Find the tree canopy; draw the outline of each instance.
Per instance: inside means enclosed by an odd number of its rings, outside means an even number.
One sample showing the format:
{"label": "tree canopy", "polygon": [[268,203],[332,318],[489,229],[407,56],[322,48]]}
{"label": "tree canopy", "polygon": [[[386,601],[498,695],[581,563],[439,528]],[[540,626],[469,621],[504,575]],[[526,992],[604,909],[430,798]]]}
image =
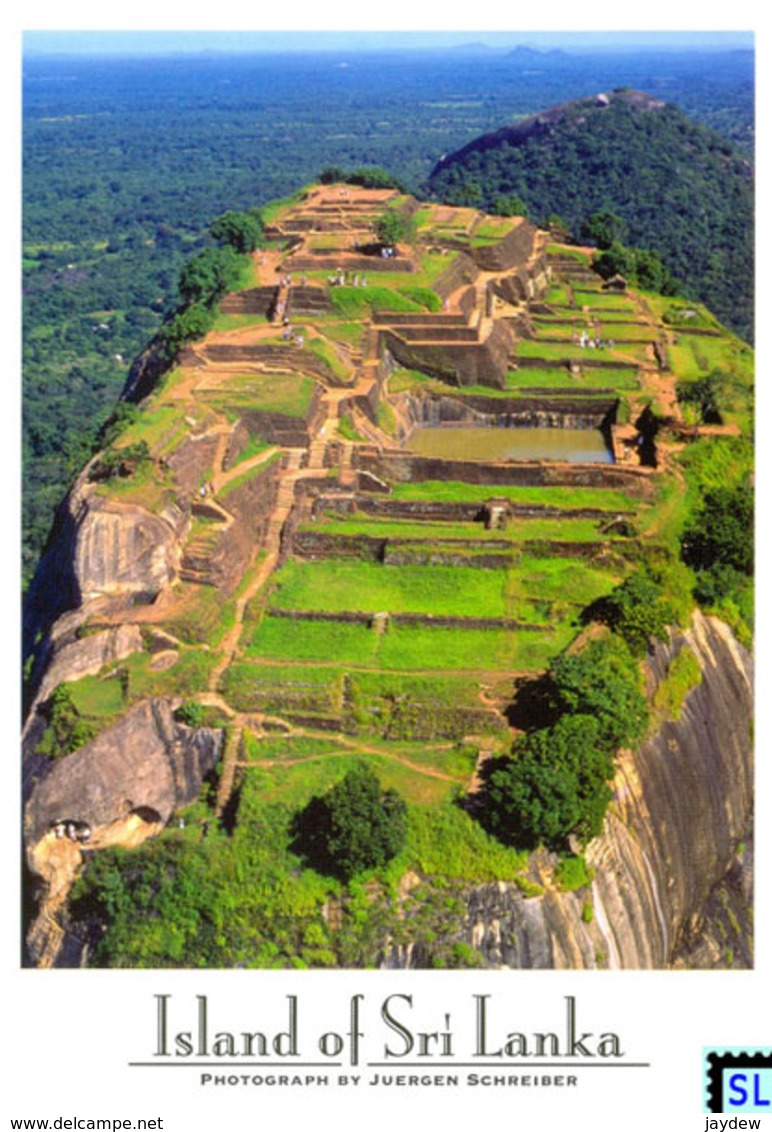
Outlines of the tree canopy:
{"label": "tree canopy", "polygon": [[241,272],[241,262],[234,248],[227,245],[223,247],[206,249],[188,261],[180,273],[178,287],[183,300],[189,304],[202,302],[210,305],[216,302],[229,290],[237,285]]}
{"label": "tree canopy", "polygon": [[601,723],[592,716],[584,714],[562,716],[552,727],[536,731],[518,740],[509,759],[491,775],[488,791],[491,828],[505,840],[528,847],[542,843],[555,849],[565,848],[570,834],[576,834],[586,841],[600,832],[605,811],[612,795],[608,783],[613,774],[613,756],[602,738]]}
{"label": "tree canopy", "polygon": [[243,212],[229,210],[219,216],[210,227],[210,232],[212,236],[242,254],[249,253],[261,246],[263,237],[263,224],[260,212],[256,208]]}
{"label": "tree canopy", "polygon": [[411,217],[401,212],[394,210],[389,210],[380,216],[375,223],[375,230],[379,242],[387,246],[395,246],[401,242],[411,242],[415,237],[415,224]]}
{"label": "tree canopy", "polygon": [[491,830],[504,840],[527,848],[542,844],[558,850],[567,848],[572,834],[585,842],[598,834],[612,793],[608,784],[614,773],[614,758],[618,747],[636,742],[645,732],[650,716],[638,665],[623,639],[610,635],[590,641],[581,651],[561,654],[553,663],[548,674],[553,722],[516,739],[510,757],[500,761],[490,774],[484,799],[485,819]]}
{"label": "tree canopy", "polygon": [[407,808],[403,799],[392,789],[383,790],[376,775],[366,765],[351,771],[321,798],[315,796],[296,820],[297,845],[317,868],[339,874],[346,880],[366,870],[383,866],[397,854],[404,844],[407,832]]}

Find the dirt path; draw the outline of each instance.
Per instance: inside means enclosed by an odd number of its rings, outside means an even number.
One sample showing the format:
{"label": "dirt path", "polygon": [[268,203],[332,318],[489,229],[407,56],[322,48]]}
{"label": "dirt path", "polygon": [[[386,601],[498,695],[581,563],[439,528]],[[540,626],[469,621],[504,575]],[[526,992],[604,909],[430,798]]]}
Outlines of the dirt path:
{"label": "dirt path", "polygon": [[[400,755],[364,745],[351,742],[343,746],[356,753],[372,754],[403,766],[411,771],[427,777],[452,783],[458,781],[458,779],[434,768],[420,765]],[[277,766],[286,767],[296,766],[315,761],[343,756],[347,753],[346,748],[338,751],[329,751],[319,755],[304,756],[293,759],[273,759],[245,761],[238,761],[234,766],[245,769],[252,767],[269,768]],[[324,733],[328,739],[330,733]],[[337,736],[335,742],[341,742]],[[310,732],[308,737],[313,737]]]}

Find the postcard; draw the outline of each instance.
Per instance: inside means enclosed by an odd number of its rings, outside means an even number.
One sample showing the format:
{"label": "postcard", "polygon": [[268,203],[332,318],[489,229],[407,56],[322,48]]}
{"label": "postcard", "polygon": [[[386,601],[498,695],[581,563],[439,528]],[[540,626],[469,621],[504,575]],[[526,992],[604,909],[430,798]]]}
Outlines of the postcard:
{"label": "postcard", "polygon": [[766,713],[756,668],[765,601],[753,599],[764,528],[753,497],[763,469],[764,390],[756,380],[756,230],[756,37],[753,30],[694,30],[512,29],[513,12],[491,30],[361,27],[187,30],[29,27],[16,43],[22,126],[22,455],[22,552],[23,754],[5,824],[22,872],[6,946],[11,1129],[247,1129],[266,1119],[341,1124],[507,1119],[526,1128],[766,1128],[772,1119],[767,847]]}

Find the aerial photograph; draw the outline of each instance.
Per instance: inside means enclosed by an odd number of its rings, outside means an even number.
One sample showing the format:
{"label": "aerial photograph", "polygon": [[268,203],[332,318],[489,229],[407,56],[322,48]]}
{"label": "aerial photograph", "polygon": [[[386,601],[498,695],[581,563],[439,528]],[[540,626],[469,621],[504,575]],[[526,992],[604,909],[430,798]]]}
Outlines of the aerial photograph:
{"label": "aerial photograph", "polygon": [[28,968],[729,970],[753,968],[754,298],[754,38],[751,32],[28,32],[22,39],[22,484],[23,686],[21,966]]}

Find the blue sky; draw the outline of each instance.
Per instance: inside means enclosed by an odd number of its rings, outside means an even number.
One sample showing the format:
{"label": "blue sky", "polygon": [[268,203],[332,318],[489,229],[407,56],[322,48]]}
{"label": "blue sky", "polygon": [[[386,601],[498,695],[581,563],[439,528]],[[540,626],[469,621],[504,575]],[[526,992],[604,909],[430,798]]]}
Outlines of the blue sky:
{"label": "blue sky", "polygon": [[211,51],[337,50],[342,51],[399,48],[455,47],[472,43],[503,49],[523,44],[540,49],[560,48],[566,50],[639,50],[644,47],[673,48],[732,49],[754,45],[751,31],[610,31],[594,30],[541,32],[534,30],[497,32],[472,30],[427,32],[411,31],[279,31],[175,30],[147,30],[44,30],[23,32],[24,53],[133,54],[154,54]]}

